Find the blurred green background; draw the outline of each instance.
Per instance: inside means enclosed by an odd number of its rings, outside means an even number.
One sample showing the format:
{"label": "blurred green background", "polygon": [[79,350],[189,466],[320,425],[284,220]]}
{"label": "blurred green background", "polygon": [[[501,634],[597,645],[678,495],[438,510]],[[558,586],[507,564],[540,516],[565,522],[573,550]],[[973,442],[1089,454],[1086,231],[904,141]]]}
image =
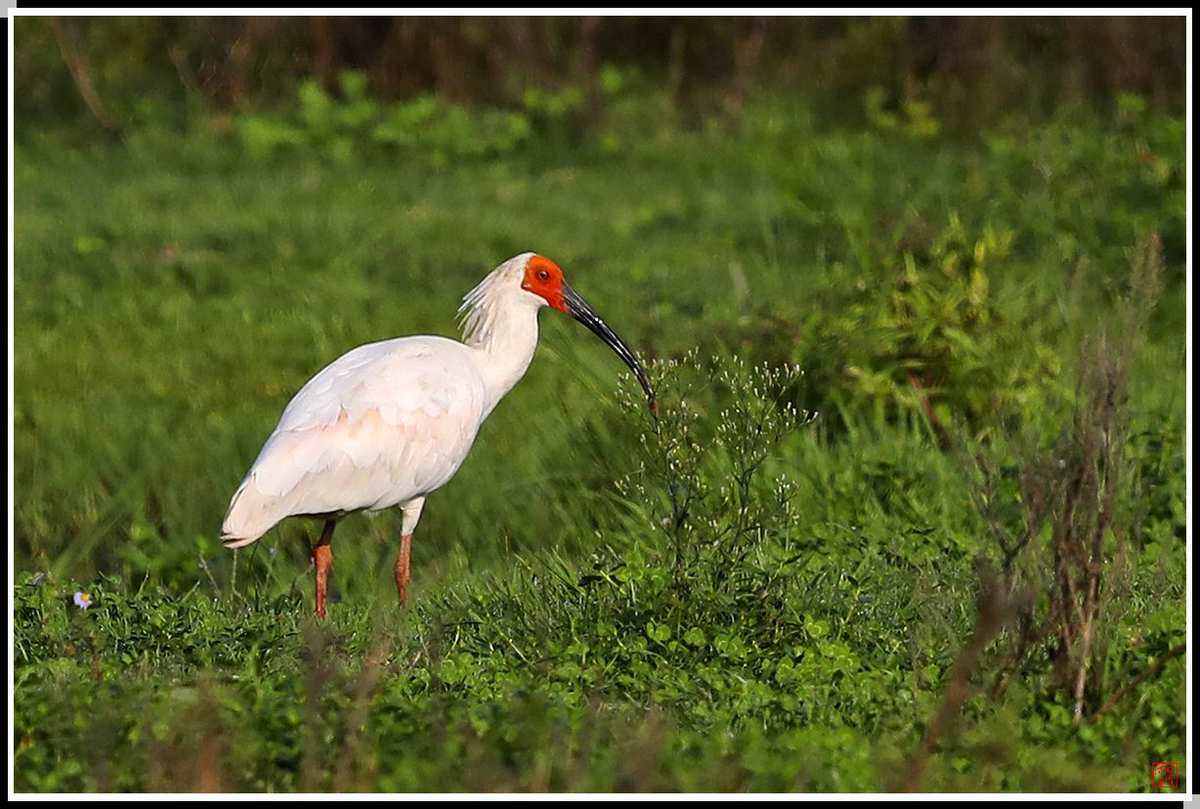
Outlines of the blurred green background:
{"label": "blurred green background", "polygon": [[21,42],[15,55],[16,115],[24,127],[89,119],[69,66],[84,69],[105,123],[118,127],[177,120],[193,103],[228,113],[288,104],[300,79],[313,78],[328,92],[337,92],[341,70],[362,71],[373,98],[392,100],[430,93],[456,103],[520,105],[528,92],[568,87],[587,98],[589,112],[599,113],[603,91],[617,81],[613,69],[645,72],[681,111],[697,117],[739,104],[766,84],[822,102],[822,116],[861,121],[861,105],[845,103],[876,87],[895,103],[919,99],[936,104],[939,122],[968,129],[999,120],[1016,111],[1049,111],[1062,103],[1133,93],[1182,114],[1186,74],[1183,22],[1170,17],[979,17],[661,18],[601,17],[477,18],[74,18],[55,22],[37,18],[19,20]]}
{"label": "blurred green background", "polygon": [[[1053,452],[1091,396],[1086,371],[1128,354],[1119,399],[1129,438],[1105,462],[1125,467],[1104,552],[1106,609],[1085,701],[1093,725],[1074,721],[1052,638],[1010,657],[1000,640],[987,650],[961,736],[939,742],[922,785],[932,789],[1147,789],[1146,762],[1182,756],[1184,611],[1185,31],[1183,18],[16,18],[15,23],[15,529],[18,789],[886,789],[924,734],[973,623],[980,561],[1003,562],[992,528],[1028,519],[1028,490],[980,496],[956,446],[993,457],[1011,487]],[[766,440],[726,413],[761,388],[717,381],[733,360],[802,369],[779,400],[821,415],[779,439],[747,493],[762,511],[755,531],[724,495],[742,485],[729,454],[682,462],[716,525],[729,516],[741,555],[705,556],[724,534],[690,517],[691,562],[681,567],[677,534],[663,529],[680,481],[641,480],[656,434],[616,393],[621,365],[579,326],[546,313],[537,357],[525,379],[489,419],[467,464],[427,505],[414,546],[414,609],[398,615],[389,590],[395,515],[348,519],[338,531],[331,626],[312,628],[302,524],[286,524],[235,557],[215,540],[229,498],[290,396],[325,363],[360,343],[412,333],[454,334],[458,299],[498,262],[526,249],[545,253],[663,379],[667,428]],[[1050,537],[1033,543],[1020,581],[1044,593],[1028,617],[1052,621]],[[1150,313],[1119,330],[1147,272],[1157,284]],[[668,365],[697,349],[696,387],[683,396]],[[1101,712],[1120,684],[1149,671],[1145,692]],[[1118,349],[1097,352],[1088,339],[1108,327]],[[70,603],[81,588],[99,597],[86,613]],[[345,771],[320,754],[331,748],[357,763]]]}

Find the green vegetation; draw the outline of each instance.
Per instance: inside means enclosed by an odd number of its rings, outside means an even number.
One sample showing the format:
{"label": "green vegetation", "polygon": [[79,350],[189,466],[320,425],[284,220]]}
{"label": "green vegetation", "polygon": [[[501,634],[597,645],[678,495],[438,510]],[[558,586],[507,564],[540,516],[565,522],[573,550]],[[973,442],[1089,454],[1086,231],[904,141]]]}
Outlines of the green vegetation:
{"label": "green vegetation", "polygon": [[[304,83],[294,106],[236,115],[228,127],[146,128],[87,143],[77,130],[19,130],[15,155],[15,777],[17,790],[892,790],[1149,790],[1149,762],[1184,759],[1185,709],[1184,120],[1136,98],[1003,121],[971,136],[945,134],[935,107],[892,107],[877,93],[861,94],[859,121],[832,126],[792,94],[749,95],[737,116],[690,125],[637,73],[608,72],[603,115],[582,125],[571,93],[536,93],[501,109],[465,108],[435,97],[377,102],[351,72],[336,95]],[[230,495],[291,394],[323,364],[359,343],[413,332],[453,333],[456,303],[487,269],[526,248],[546,253],[651,365],[663,411],[655,423],[614,357],[578,326],[547,311],[530,373],[489,419],[459,476],[430,499],[414,542],[411,608],[397,609],[391,579],[396,516],[350,518],[337,533],[329,623],[313,622],[303,523],[287,524],[235,555],[215,540]],[[1096,600],[1061,593],[1096,582]]]}

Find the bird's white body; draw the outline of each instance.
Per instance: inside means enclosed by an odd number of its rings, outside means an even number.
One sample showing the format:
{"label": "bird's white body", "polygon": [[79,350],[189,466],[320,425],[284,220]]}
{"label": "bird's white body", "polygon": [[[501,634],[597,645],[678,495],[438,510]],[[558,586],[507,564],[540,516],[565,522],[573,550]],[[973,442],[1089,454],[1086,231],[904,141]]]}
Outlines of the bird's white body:
{"label": "bird's white body", "polygon": [[334,516],[357,510],[404,509],[404,534],[415,528],[426,495],[446,483],[462,465],[485,418],[528,369],[538,342],[537,313],[547,300],[521,288],[521,277],[531,252],[507,260],[465,297],[463,307],[464,343],[438,336],[416,336],[376,342],[353,349],[324,368],[293,397],[231,501],[221,534],[228,548],[249,545],[286,517],[298,515]]}

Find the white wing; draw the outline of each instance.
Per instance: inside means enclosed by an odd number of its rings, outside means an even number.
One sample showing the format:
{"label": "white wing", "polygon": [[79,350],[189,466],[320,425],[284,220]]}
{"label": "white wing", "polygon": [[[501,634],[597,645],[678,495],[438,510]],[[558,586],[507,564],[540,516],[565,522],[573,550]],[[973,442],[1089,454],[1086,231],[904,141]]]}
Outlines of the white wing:
{"label": "white wing", "polygon": [[231,548],[252,542],[285,517],[302,514],[325,514],[392,507],[427,493],[447,482],[465,459],[485,414],[486,392],[467,347],[440,337],[411,337],[369,344],[351,350],[318,373],[293,397],[233,499],[221,533]]}

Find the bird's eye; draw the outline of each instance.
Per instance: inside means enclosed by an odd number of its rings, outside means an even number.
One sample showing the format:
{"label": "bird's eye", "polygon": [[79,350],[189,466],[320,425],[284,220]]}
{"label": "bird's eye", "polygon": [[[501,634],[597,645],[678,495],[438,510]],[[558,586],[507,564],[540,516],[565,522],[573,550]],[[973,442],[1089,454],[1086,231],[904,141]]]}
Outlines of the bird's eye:
{"label": "bird's eye", "polygon": [[539,280],[544,282],[550,280],[550,275],[549,271],[545,270],[541,270],[537,272],[537,277]]}

